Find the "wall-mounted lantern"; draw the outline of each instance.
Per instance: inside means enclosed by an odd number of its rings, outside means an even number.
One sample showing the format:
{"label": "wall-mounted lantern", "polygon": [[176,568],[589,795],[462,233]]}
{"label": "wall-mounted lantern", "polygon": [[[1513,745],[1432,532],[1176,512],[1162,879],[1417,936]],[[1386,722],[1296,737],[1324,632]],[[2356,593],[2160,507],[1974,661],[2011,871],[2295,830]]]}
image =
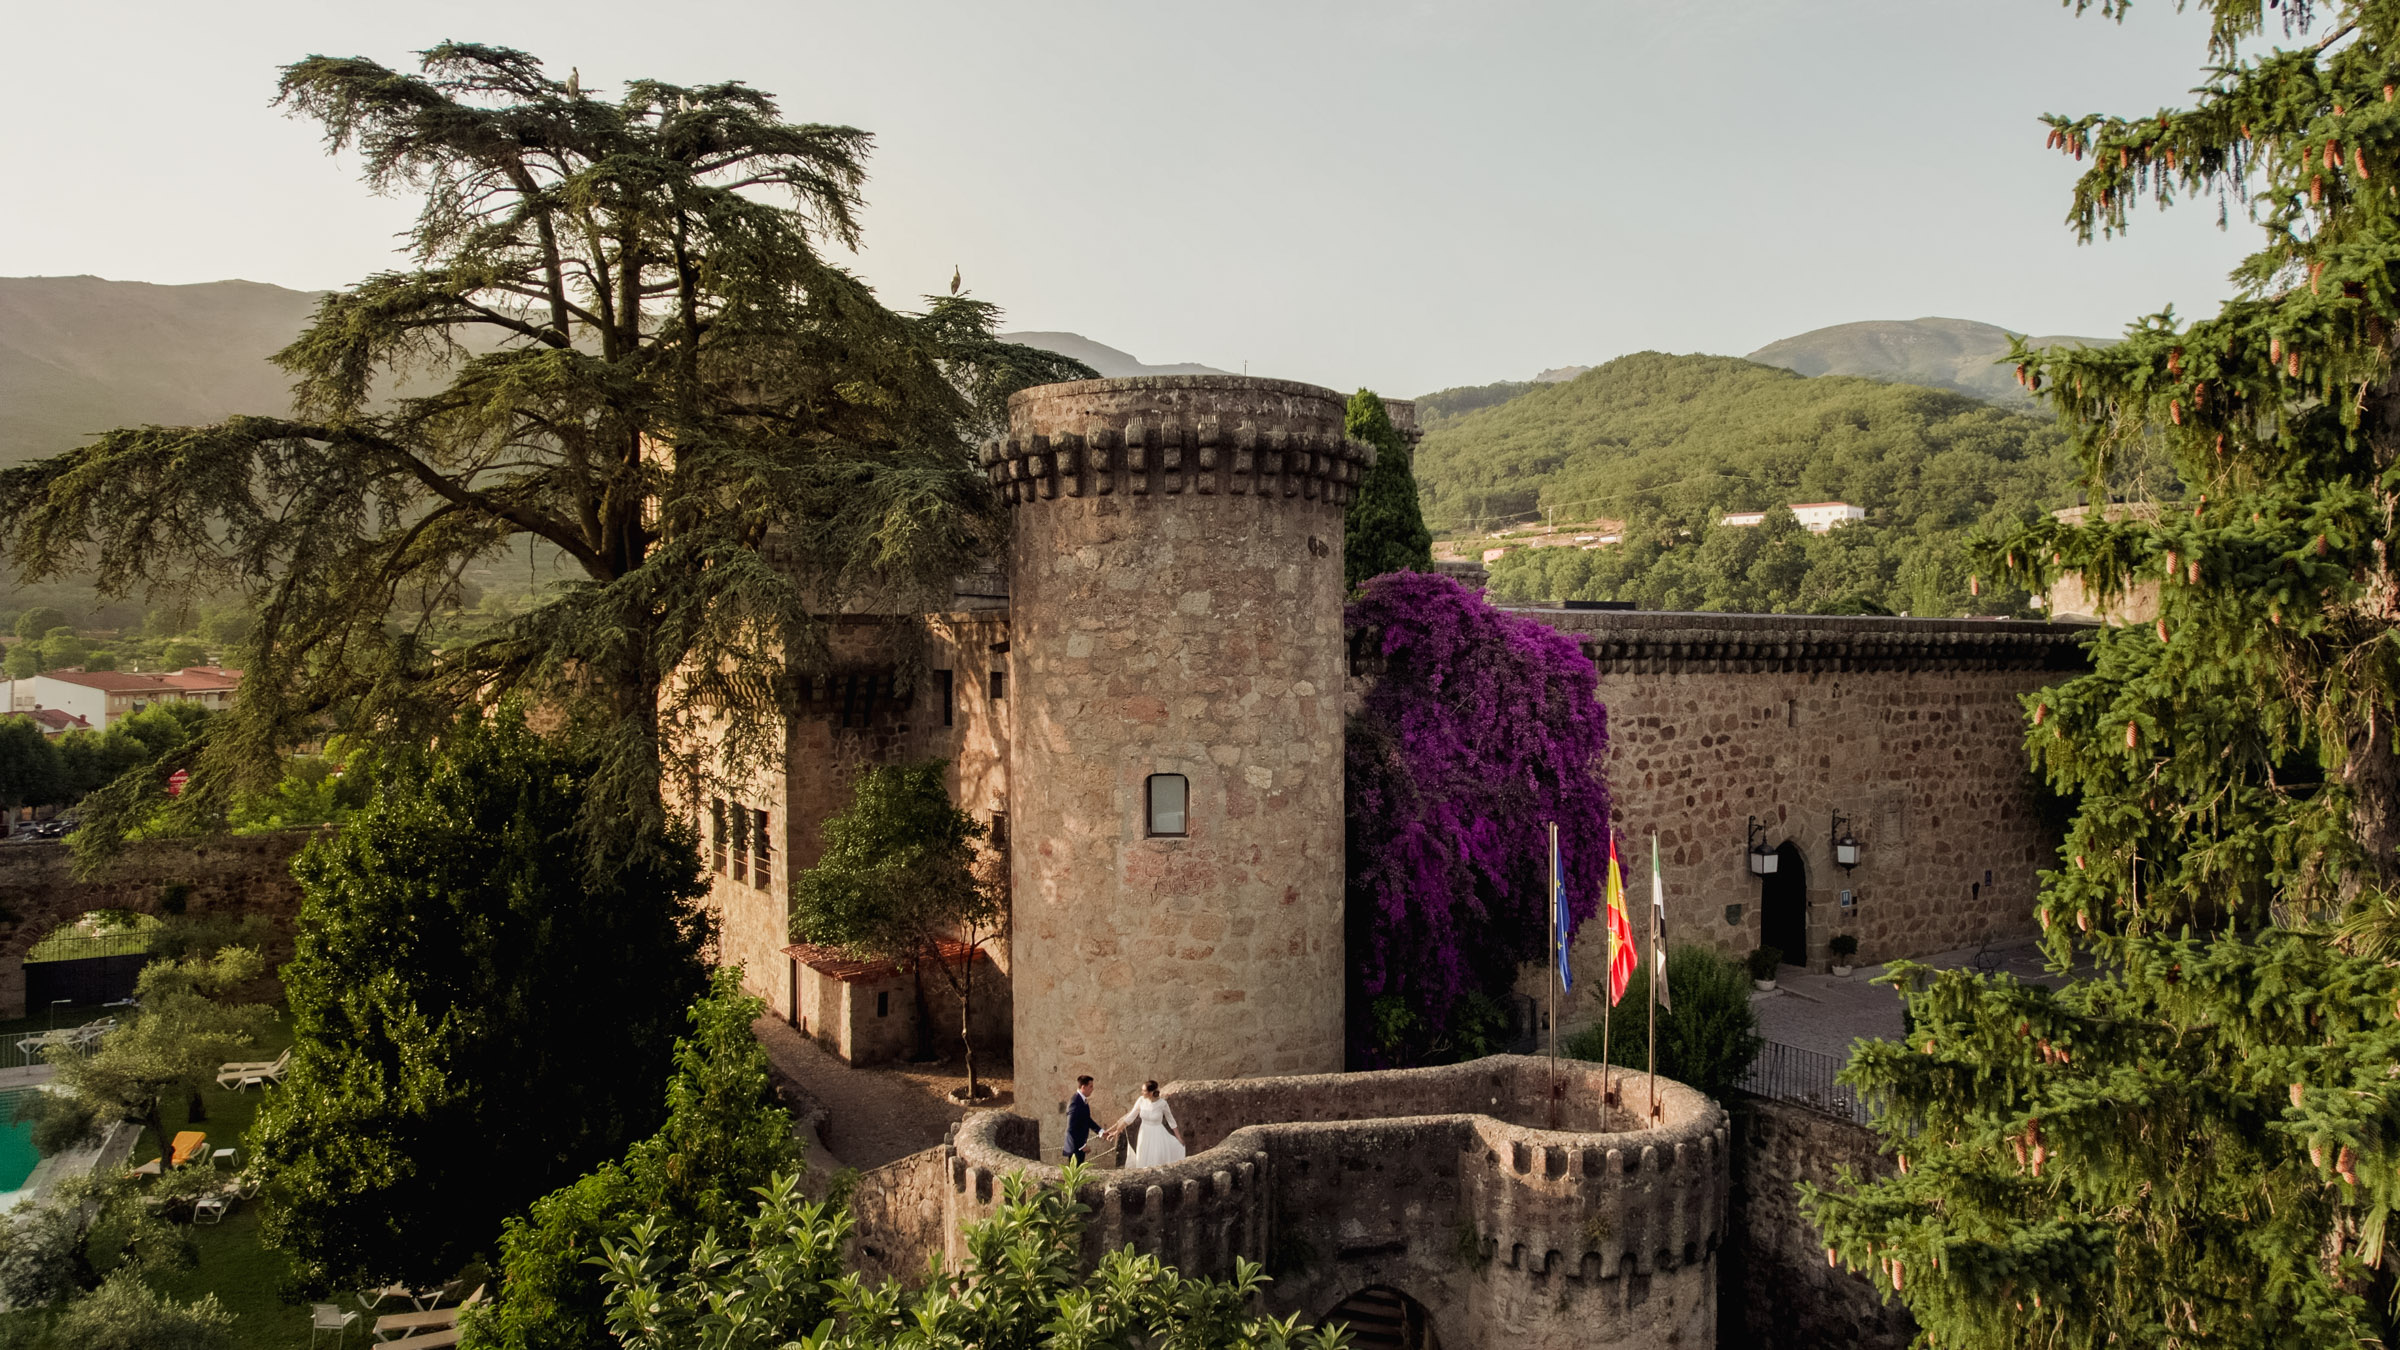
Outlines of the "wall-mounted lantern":
{"label": "wall-mounted lantern", "polygon": [[1831,835],[1831,844],[1834,861],[1847,872],[1859,863],[1861,855],[1861,846],[1852,833],[1849,819],[1844,813],[1836,812],[1832,816]]}
{"label": "wall-mounted lantern", "polygon": [[1748,857],[1750,869],[1754,875],[1764,877],[1776,873],[1779,862],[1779,854],[1767,845],[1764,828],[1756,817],[1751,816],[1748,825]]}

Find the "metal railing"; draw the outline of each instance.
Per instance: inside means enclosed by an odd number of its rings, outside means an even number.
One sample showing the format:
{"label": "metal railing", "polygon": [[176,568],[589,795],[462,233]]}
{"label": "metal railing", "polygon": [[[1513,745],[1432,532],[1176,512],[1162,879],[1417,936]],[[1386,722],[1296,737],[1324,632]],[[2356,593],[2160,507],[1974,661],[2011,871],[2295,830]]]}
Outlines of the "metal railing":
{"label": "metal railing", "polygon": [[1836,1076],[1846,1063],[1843,1058],[1768,1040],[1736,1086],[1757,1096],[1796,1104],[1862,1125],[1870,1122],[1870,1112],[1853,1089],[1836,1081]]}
{"label": "metal railing", "polygon": [[71,928],[54,933],[35,945],[23,959],[28,962],[48,962],[145,953],[151,949],[156,933],[154,928],[145,926],[91,934],[83,933]]}

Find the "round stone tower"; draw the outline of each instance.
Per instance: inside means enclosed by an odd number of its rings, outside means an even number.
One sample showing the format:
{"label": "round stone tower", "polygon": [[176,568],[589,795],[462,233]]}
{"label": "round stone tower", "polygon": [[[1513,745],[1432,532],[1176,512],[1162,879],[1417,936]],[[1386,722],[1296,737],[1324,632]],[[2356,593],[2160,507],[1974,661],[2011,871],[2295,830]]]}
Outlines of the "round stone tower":
{"label": "round stone tower", "polygon": [[1010,400],[1010,438],[987,449],[983,461],[1012,509],[1010,654],[1013,1041],[1019,1100],[1038,1110],[1064,1100],[1081,1072],[1098,1078],[1096,1113],[1105,1121],[1124,1111],[1142,1082],[1337,1071],[1343,1066],[1343,688],[1343,508],[1374,452],[1343,435],[1344,399],[1326,389],[1285,381],[1225,376],[1168,376],[1062,383],[1022,391]]}

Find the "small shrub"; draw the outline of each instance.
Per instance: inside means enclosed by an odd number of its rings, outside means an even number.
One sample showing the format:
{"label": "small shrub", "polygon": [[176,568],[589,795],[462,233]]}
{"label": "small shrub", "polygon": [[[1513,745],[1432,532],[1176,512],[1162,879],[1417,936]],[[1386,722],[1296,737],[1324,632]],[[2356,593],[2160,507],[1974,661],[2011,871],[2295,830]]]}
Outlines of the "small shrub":
{"label": "small shrub", "polygon": [[1776,978],[1785,955],[1778,947],[1762,945],[1747,956],[1747,966],[1751,977],[1758,980],[1771,980]]}
{"label": "small shrub", "polygon": [[94,1292],[69,1306],[52,1329],[49,1344],[56,1350],[227,1350],[233,1344],[231,1330],[235,1318],[210,1293],[187,1305],[159,1295],[148,1286],[137,1272],[126,1270],[113,1275]]}
{"label": "small shrub", "polygon": [[[1660,1012],[1658,1026],[1658,1072],[1715,1097],[1722,1097],[1744,1074],[1761,1047],[1744,968],[1704,946],[1671,947],[1668,959],[1668,986],[1673,1007]],[[1637,966],[1623,999],[1610,1014],[1609,1060],[1619,1066],[1640,1069],[1647,1053],[1648,982],[1649,962],[1646,956]],[[1561,1048],[1577,1058],[1594,1061],[1601,1059],[1602,1029],[1596,1024],[1566,1041]]]}
{"label": "small shrub", "polygon": [[1836,964],[1850,964],[1849,958],[1855,955],[1859,947],[1858,939],[1852,934],[1837,934],[1829,940],[1828,946]]}

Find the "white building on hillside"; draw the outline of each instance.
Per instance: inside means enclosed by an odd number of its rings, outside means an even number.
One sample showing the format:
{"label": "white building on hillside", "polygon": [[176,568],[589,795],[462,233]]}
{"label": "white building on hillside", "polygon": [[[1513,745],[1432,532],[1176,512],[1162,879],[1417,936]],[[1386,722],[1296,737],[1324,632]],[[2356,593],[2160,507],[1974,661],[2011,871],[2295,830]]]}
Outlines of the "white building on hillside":
{"label": "white building on hillside", "polygon": [[[1822,534],[1840,526],[1865,520],[1865,509],[1838,501],[1792,504],[1789,508],[1801,526],[1810,532]],[[1720,518],[1720,526],[1751,527],[1762,525],[1767,513],[1763,511],[1728,512]]]}

